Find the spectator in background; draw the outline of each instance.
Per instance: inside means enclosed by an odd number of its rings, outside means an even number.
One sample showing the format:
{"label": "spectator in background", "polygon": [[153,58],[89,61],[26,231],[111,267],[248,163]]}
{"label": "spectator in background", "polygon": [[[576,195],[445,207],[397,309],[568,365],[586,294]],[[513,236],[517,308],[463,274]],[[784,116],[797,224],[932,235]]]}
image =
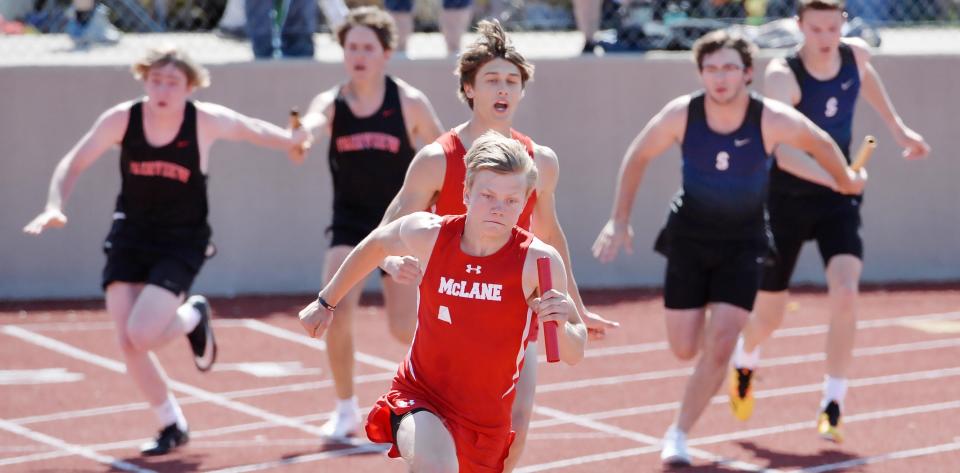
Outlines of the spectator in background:
{"label": "spectator in background", "polygon": [[227,0],[223,13],[215,29],[215,33],[219,36],[225,38],[241,40],[247,38],[246,29],[246,25],[247,21],[246,17],[244,0]]}
{"label": "spectator in background", "polygon": [[336,32],[343,23],[345,23],[349,10],[349,9],[344,0],[319,0],[319,6],[326,20],[328,26],[331,32]]}
{"label": "spectator in background", "polygon": [[[246,24],[245,0],[227,0],[225,8],[216,28],[216,33],[222,37],[241,40],[247,38]],[[343,23],[348,12],[347,6],[343,0],[317,0],[329,28],[332,33]]]}
{"label": "spectator in background", "polygon": [[[317,11],[316,0],[252,0],[245,0],[246,27],[247,33],[251,41],[255,58],[260,59],[283,57],[288,58],[312,58],[314,54],[313,35],[316,29]],[[274,37],[274,28],[279,23],[279,38]],[[275,15],[278,3],[282,6],[278,15]]]}
{"label": "spectator in background", "polygon": [[594,40],[594,36],[600,26],[601,14],[602,0],[573,0],[573,10],[577,26],[584,36],[584,40],[583,54],[593,54],[597,44]]}
{"label": "spectator in background", "polygon": [[7,21],[16,20],[24,17],[28,14],[35,8],[35,4],[34,0],[5,0],[0,2],[0,17],[4,18]]}
{"label": "spectator in background", "polygon": [[[439,28],[445,39],[448,55],[455,55],[459,52],[461,38],[470,25],[472,17],[472,0],[442,0],[443,8],[439,16]],[[398,30],[398,44],[395,53],[402,56],[406,54],[406,46],[407,40],[414,30],[413,5],[413,0],[384,0],[385,9],[391,13]]]}
{"label": "spectator in background", "polygon": [[746,17],[746,11],[742,0],[655,0],[654,5],[654,19],[666,22],[670,16],[684,18],[688,17],[699,18],[741,19]]}
{"label": "spectator in background", "polygon": [[767,0],[765,3],[764,17],[768,19],[790,18],[796,15],[796,0]]}
{"label": "spectator in background", "polygon": [[68,13],[69,21],[66,28],[67,33],[77,48],[83,48],[98,44],[116,44],[120,38],[120,34],[116,27],[110,23],[108,16],[109,11],[106,6],[99,4],[94,0],[73,0],[72,10]]}

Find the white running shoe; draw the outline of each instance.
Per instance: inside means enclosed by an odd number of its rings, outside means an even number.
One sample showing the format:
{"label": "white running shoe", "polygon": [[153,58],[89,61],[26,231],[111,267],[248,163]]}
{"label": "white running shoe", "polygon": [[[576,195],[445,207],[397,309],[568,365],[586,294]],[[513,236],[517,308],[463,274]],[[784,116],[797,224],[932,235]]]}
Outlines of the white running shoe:
{"label": "white running shoe", "polygon": [[663,464],[673,466],[687,466],[691,465],[690,457],[687,451],[687,441],[686,434],[680,431],[672,424],[664,436],[661,454],[661,460]]}
{"label": "white running shoe", "polygon": [[350,409],[336,410],[332,412],[329,420],[320,427],[322,437],[328,440],[342,440],[356,435],[360,426],[360,416],[358,410]]}

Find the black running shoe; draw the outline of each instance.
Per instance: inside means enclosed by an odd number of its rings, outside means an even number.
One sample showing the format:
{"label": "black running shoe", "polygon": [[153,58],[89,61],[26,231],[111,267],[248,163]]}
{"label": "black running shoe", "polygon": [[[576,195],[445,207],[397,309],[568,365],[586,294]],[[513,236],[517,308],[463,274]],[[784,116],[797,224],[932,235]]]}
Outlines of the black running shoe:
{"label": "black running shoe", "polygon": [[189,435],[187,431],[180,430],[176,423],[174,423],[160,430],[156,439],[141,446],[141,454],[145,456],[156,456],[166,454],[178,447],[186,444],[189,440]]}
{"label": "black running shoe", "polygon": [[191,305],[200,313],[201,317],[199,322],[195,328],[190,332],[187,335],[194,357],[194,361],[198,370],[203,371],[208,371],[213,365],[216,359],[217,352],[217,348],[210,319],[210,310],[209,305],[205,297],[198,295],[190,297],[186,303]]}
{"label": "black running shoe", "polygon": [[590,40],[585,41],[583,49],[581,55],[594,55],[597,44],[594,40]]}

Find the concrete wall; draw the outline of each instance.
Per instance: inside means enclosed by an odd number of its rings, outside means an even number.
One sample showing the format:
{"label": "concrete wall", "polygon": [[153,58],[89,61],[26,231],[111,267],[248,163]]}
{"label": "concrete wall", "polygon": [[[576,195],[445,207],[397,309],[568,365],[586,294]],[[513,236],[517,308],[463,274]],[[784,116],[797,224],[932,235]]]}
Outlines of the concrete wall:
{"label": "concrete wall", "polygon": [[[670,98],[697,88],[697,77],[686,53],[538,61],[536,75],[516,118],[516,127],[557,151],[561,161],[561,179],[558,195],[559,215],[568,237],[578,279],[584,287],[660,285],[665,261],[650,250],[670,196],[679,184],[679,153],[675,149],[653,163],[638,195],[633,219],[637,252],[605,267],[592,259],[588,248],[608,217],[618,165],[628,143],[651,116]],[[106,108],[142,92],[123,67],[9,67],[0,71],[0,299],[96,297],[104,257],[99,248],[107,230],[118,186],[117,151],[106,154],[82,176],[67,209],[69,227],[32,238],[19,231],[42,208],[53,166]],[[866,282],[960,280],[960,188],[955,183],[960,167],[951,147],[958,131],[953,113],[960,109],[960,56],[882,56],[874,59],[905,121],[925,135],[935,152],[924,162],[904,162],[883,123],[861,102],[854,134],[874,133],[881,146],[870,167],[871,178],[865,204]],[[210,182],[211,220],[220,254],[206,265],[194,289],[211,294],[308,292],[318,289],[331,201],[324,143],[319,143],[306,165],[293,166],[280,153],[232,143],[219,143],[213,148]],[[290,105],[305,107],[312,95],[342,79],[342,65],[317,63],[247,63],[212,66],[213,88],[198,93],[196,98],[220,103],[245,113],[283,124]],[[447,128],[468,118],[468,110],[456,100],[452,64],[444,61],[395,62],[390,70],[428,93]],[[814,247],[807,245],[797,272],[798,281],[822,282],[822,270]]]}

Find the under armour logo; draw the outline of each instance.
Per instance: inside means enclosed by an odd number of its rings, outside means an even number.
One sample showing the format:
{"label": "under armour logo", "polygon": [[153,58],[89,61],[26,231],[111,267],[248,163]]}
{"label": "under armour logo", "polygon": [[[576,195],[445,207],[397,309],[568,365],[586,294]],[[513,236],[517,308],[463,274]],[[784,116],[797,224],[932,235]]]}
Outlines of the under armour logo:
{"label": "under armour logo", "polygon": [[847,81],[842,83],[841,84],[841,89],[845,91],[849,89],[853,84],[855,79],[851,79]]}
{"label": "under armour logo", "polygon": [[469,273],[480,274],[481,272],[481,265],[473,266],[469,264],[467,265],[466,266],[466,271],[469,275]]}

